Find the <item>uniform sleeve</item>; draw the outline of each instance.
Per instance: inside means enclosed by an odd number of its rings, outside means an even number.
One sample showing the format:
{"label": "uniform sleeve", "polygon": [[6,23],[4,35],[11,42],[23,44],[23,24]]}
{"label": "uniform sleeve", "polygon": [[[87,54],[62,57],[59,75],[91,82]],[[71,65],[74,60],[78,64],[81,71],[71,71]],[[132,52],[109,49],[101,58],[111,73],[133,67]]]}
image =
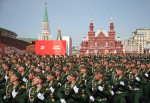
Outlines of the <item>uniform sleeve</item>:
{"label": "uniform sleeve", "polygon": [[62,85],[64,86],[60,87],[56,94],[59,99],[64,99],[65,98],[64,96],[65,92],[64,94],[65,90],[64,92],[65,88],[65,85]]}

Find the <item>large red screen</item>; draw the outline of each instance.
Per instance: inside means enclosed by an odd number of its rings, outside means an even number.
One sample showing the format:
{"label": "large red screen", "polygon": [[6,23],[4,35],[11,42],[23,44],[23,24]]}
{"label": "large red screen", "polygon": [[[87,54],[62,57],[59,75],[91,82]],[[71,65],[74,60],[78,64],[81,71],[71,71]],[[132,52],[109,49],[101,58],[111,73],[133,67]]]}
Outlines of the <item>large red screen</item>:
{"label": "large red screen", "polygon": [[35,54],[42,55],[48,54],[49,55],[65,55],[66,51],[66,41],[64,40],[36,40],[35,43]]}

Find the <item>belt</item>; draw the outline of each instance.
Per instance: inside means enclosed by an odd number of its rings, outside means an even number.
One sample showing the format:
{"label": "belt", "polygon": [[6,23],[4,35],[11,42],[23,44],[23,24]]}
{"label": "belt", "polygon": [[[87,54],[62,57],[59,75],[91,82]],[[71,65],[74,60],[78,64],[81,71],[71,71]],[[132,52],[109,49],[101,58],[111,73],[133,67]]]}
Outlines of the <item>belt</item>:
{"label": "belt", "polygon": [[105,98],[103,99],[95,99],[98,101],[106,101],[108,99]]}
{"label": "belt", "polygon": [[124,92],[118,91],[117,90],[116,94],[120,94]]}
{"label": "belt", "polygon": [[133,88],[133,90],[141,90],[138,88]]}

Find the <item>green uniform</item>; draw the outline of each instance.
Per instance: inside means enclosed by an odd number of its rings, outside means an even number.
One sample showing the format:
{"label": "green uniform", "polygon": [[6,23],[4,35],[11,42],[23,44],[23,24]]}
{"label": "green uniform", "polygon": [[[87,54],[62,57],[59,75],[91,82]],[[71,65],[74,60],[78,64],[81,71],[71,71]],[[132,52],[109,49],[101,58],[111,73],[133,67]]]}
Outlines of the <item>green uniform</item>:
{"label": "green uniform", "polygon": [[[95,102],[93,103],[107,103],[107,98],[111,96],[111,91],[109,89],[108,83],[107,83],[103,80],[100,82],[97,81],[97,80],[93,80],[90,82],[89,83],[87,87],[87,91],[88,97],[93,96],[95,100]],[[98,88],[99,88],[100,85],[103,89],[101,92]]]}
{"label": "green uniform", "polygon": [[[80,98],[79,94],[74,92],[73,87],[72,85],[71,87],[71,83],[67,82],[58,90],[57,94],[59,99],[62,100],[60,99],[64,99],[68,102],[66,103],[75,103],[79,102],[79,98]],[[75,83],[74,85],[76,85]]]}

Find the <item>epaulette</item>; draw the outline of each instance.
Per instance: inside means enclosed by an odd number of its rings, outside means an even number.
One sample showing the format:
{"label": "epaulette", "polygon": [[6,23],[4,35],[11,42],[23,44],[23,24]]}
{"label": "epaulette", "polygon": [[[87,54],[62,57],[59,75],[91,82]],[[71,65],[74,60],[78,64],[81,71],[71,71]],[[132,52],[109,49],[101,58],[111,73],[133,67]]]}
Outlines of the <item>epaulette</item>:
{"label": "epaulette", "polygon": [[35,88],[35,86],[31,87],[34,88]]}
{"label": "epaulette", "polygon": [[49,88],[44,89],[47,90],[49,90]]}
{"label": "epaulette", "polygon": [[23,84],[21,87],[21,88],[25,89],[26,88]]}

